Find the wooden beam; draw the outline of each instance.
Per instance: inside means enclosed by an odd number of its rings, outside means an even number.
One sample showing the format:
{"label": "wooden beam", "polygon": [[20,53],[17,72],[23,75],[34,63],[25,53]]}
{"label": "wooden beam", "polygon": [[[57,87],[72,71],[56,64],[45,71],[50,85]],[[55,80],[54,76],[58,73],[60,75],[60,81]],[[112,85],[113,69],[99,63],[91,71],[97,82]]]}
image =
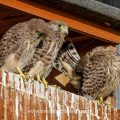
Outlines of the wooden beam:
{"label": "wooden beam", "polygon": [[80,41],[88,40],[89,39],[93,39],[87,36],[83,36],[85,35],[81,36],[79,36],[77,37],[71,38],[74,43],[78,43]]}
{"label": "wooden beam", "polygon": [[106,41],[117,43],[120,43],[120,34],[118,32],[107,27],[104,27],[100,25],[93,23],[88,20],[87,20],[73,16],[73,15],[65,13],[61,11],[56,10],[42,5],[40,4],[36,4],[33,2],[29,0],[28,2],[28,0],[24,0],[24,2],[20,0],[21,1],[17,0],[0,0],[0,3],[7,6],[23,11],[40,17],[46,19],[51,20],[58,19],[62,20],[67,23],[70,27],[79,32],[96,38],[99,39]]}

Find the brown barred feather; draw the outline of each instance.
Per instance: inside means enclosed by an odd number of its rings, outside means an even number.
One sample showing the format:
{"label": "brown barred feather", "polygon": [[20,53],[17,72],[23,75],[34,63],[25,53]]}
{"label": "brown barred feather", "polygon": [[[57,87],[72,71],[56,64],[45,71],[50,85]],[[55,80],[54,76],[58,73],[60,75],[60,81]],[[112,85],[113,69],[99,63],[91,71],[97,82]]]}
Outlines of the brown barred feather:
{"label": "brown barred feather", "polygon": [[38,31],[47,35],[49,33],[50,29],[50,28],[47,23],[40,19],[34,18],[33,19],[20,23],[17,24],[9,29],[5,34],[0,41],[0,67],[4,69],[6,71],[17,72],[16,67],[19,67],[21,69],[25,67],[27,63],[33,56],[35,49],[38,45],[41,39],[38,34],[37,31]]}
{"label": "brown barred feather", "polygon": [[120,56],[117,55],[115,49],[113,49],[110,47],[106,47],[100,46],[102,47],[97,47],[92,50],[86,54],[83,58],[81,58],[77,66],[76,67],[75,71],[77,72],[81,72],[83,76],[83,78],[81,81],[80,79],[81,83],[80,93],[84,96],[90,96],[94,98],[95,99],[102,97],[104,98],[108,96],[113,92],[114,92],[120,83]]}
{"label": "brown barred feather", "polygon": [[28,76],[32,77],[36,77],[34,76],[39,75],[41,77],[47,78],[46,77],[48,76],[52,69],[53,65],[54,62],[56,57],[57,57],[57,54],[62,45],[65,40],[64,39],[66,35],[65,34],[66,31],[62,31],[59,27],[58,25],[61,25],[62,26],[68,31],[67,27],[68,26],[63,23],[58,21],[52,21],[48,23],[48,24],[51,29],[49,32],[50,33],[46,36],[41,36],[41,41],[39,45],[37,47],[34,54],[32,59],[31,60],[26,66],[23,70],[28,73]]}

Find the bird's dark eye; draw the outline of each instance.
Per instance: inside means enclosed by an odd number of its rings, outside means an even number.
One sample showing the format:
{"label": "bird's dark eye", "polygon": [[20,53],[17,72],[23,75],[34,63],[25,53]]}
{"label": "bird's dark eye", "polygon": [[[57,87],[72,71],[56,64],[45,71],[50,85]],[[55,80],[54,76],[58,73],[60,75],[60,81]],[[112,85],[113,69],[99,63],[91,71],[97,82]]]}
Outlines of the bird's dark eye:
{"label": "bird's dark eye", "polygon": [[58,24],[58,27],[61,27],[61,24]]}

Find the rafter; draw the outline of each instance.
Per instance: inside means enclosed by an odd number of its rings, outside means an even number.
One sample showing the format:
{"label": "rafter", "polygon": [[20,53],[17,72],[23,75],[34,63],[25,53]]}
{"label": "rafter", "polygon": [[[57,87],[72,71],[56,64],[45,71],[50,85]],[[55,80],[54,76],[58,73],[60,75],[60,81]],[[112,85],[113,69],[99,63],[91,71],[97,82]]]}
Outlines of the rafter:
{"label": "rafter", "polygon": [[113,30],[107,27],[104,27],[100,25],[93,23],[88,20],[87,20],[73,16],[73,15],[65,13],[61,11],[56,10],[42,5],[40,3],[39,5],[34,3],[34,2],[26,0],[23,1],[25,2],[18,0],[0,0],[0,3],[7,6],[23,11],[40,17],[46,19],[50,20],[59,19],[64,21],[72,28],[76,31],[80,32],[81,33],[86,34],[93,37],[106,41],[117,43],[120,43],[120,33],[119,35],[118,31]]}

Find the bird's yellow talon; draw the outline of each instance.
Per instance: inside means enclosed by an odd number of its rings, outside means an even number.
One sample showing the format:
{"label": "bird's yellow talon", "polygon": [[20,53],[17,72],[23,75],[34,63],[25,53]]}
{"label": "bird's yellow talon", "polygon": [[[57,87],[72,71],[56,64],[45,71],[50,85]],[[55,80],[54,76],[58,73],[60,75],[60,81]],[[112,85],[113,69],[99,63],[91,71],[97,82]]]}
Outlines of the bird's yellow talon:
{"label": "bird's yellow talon", "polygon": [[101,96],[97,101],[98,105],[102,105],[104,102],[103,103],[103,98]]}
{"label": "bird's yellow talon", "polygon": [[32,80],[34,80],[34,78],[32,77],[29,78]]}
{"label": "bird's yellow talon", "polygon": [[106,103],[107,110],[110,110],[111,108],[111,104],[110,103]]}
{"label": "bird's yellow talon", "polygon": [[24,85],[26,88],[27,84],[27,81],[24,80]]}
{"label": "bird's yellow talon", "polygon": [[37,75],[37,81],[42,83],[43,82],[40,77],[41,76]]}
{"label": "bird's yellow talon", "polygon": [[98,105],[100,105],[100,101],[98,99],[97,101]]}
{"label": "bird's yellow talon", "polygon": [[19,69],[21,68],[17,67],[16,68],[18,71],[21,77],[26,78],[25,75],[26,74],[22,74],[24,73]]}
{"label": "bird's yellow talon", "polygon": [[103,98],[101,97],[100,96],[100,101],[103,102]]}
{"label": "bird's yellow talon", "polygon": [[48,82],[43,78],[42,77],[42,81],[46,88],[48,87]]}
{"label": "bird's yellow talon", "polygon": [[29,80],[29,76],[28,78],[27,73],[23,73],[19,67],[16,67],[17,71],[18,69],[19,75],[23,78],[24,82],[24,86],[26,87],[27,85],[27,81]]}
{"label": "bird's yellow talon", "polygon": [[35,76],[37,77],[37,81],[43,83],[46,89],[48,87],[48,83],[44,78],[40,78],[40,76],[39,75]]}
{"label": "bird's yellow talon", "polygon": [[110,110],[111,108],[111,104],[104,102],[102,97],[101,97],[97,100],[98,106],[103,105],[107,107],[107,110]]}

